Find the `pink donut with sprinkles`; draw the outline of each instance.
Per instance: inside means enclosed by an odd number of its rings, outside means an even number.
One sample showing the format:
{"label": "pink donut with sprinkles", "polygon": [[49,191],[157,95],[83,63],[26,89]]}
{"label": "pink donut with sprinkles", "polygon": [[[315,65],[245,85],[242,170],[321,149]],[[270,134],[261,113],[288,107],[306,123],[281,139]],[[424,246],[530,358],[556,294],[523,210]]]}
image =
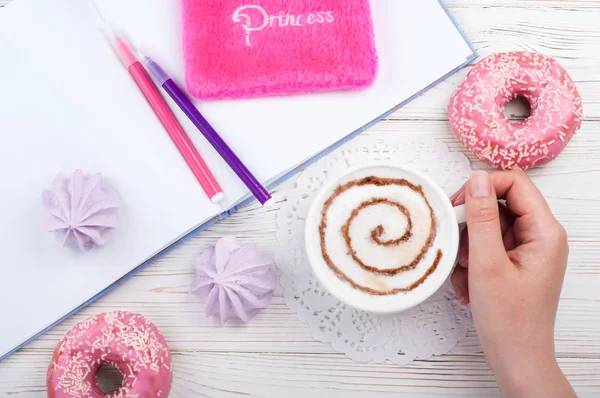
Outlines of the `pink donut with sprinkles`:
{"label": "pink donut with sprinkles", "polygon": [[[49,398],[98,398],[102,397],[115,398],[145,398],[168,397],[172,382],[171,354],[163,336],[153,324],[141,315],[118,311],[94,316],[74,326],[59,343],[54,352],[47,374],[47,389]],[[113,393],[105,394],[99,388],[96,376],[97,369],[104,364],[109,364],[119,369],[123,376],[122,387]]]}
{"label": "pink donut with sprinkles", "polygon": [[[581,126],[583,115],[581,98],[573,81],[562,66],[553,59],[537,53],[519,52],[509,52],[490,55],[477,64],[469,73],[466,79],[454,94],[449,102],[448,109],[451,126],[454,132],[464,145],[480,159],[491,166],[504,169],[527,169],[544,164],[556,158]],[[531,115],[522,122],[511,122],[505,117],[504,110],[507,103],[518,97],[522,97],[530,103]]]}

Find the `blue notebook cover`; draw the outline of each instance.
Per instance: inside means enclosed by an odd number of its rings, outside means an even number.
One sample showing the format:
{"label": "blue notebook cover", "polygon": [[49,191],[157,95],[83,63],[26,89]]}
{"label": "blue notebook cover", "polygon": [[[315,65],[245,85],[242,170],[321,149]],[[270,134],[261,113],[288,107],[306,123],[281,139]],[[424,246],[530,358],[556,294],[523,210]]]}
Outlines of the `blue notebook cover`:
{"label": "blue notebook cover", "polygon": [[[158,259],[164,256],[199,233],[214,225],[215,223],[223,220],[229,217],[255,200],[252,196],[229,210],[223,213],[198,227],[187,235],[132,270],[98,294],[86,301],[76,308],[52,324],[29,339],[0,357],[0,361],[25,346],[54,327],[105,295],[109,292],[146,268]],[[476,59],[478,55],[475,49],[443,2],[442,0],[437,0],[451,20],[457,30],[473,52],[465,60],[465,62],[433,83],[396,106],[334,144],[286,174],[280,177],[268,186],[269,191],[312,164],[372,126],[396,111],[400,108],[461,69]]]}

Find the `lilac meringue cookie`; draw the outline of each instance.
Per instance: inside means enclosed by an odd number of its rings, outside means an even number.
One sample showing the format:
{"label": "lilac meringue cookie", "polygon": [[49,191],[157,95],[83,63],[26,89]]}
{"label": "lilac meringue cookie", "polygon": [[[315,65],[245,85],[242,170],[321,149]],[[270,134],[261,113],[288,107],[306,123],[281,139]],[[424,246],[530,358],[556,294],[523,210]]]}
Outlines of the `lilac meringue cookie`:
{"label": "lilac meringue cookie", "polygon": [[103,246],[111,240],[113,230],[118,226],[117,216],[120,200],[118,195],[108,186],[103,181],[101,175],[85,175],[82,170],[76,170],[71,179],[60,173],[56,176],[51,190],[45,190],[42,195],[42,202],[46,213],[44,219],[45,228],[59,237],[64,246],[75,242],[82,251],[89,251],[95,246]]}
{"label": "lilac meringue cookie", "polygon": [[267,307],[270,303],[273,291],[277,284],[277,278],[272,268],[273,262],[257,250],[256,245],[240,245],[235,237],[229,236],[219,240],[215,247],[210,247],[198,257],[195,264],[196,274],[191,293],[205,298],[206,304],[206,315],[220,316],[221,322],[225,323],[228,319],[237,318],[247,323],[259,310]]}

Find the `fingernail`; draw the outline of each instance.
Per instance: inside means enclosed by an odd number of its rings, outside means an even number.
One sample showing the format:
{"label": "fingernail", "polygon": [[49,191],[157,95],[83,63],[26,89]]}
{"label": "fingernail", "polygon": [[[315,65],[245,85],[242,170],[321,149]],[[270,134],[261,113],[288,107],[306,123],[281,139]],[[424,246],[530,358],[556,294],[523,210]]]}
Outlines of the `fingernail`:
{"label": "fingernail", "polygon": [[491,186],[488,175],[485,171],[476,171],[471,177],[468,182],[470,195],[475,198],[487,197],[487,196],[491,195]]}
{"label": "fingernail", "polygon": [[460,196],[463,191],[464,193],[464,186],[463,186],[458,190],[450,197],[450,201],[453,202]]}

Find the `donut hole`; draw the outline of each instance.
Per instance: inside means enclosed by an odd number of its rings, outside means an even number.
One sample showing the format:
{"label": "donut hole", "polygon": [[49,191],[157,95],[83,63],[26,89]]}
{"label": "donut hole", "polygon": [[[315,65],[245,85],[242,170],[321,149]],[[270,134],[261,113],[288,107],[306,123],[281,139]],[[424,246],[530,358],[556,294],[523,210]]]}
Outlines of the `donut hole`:
{"label": "donut hole", "polygon": [[113,393],[117,391],[123,386],[124,376],[120,370],[115,366],[109,363],[105,363],[98,368],[96,375],[96,379],[99,389],[105,394],[109,394]]}
{"label": "donut hole", "polygon": [[531,116],[532,107],[530,102],[523,96],[518,95],[506,104],[504,110],[505,117],[512,123],[521,123]]}

